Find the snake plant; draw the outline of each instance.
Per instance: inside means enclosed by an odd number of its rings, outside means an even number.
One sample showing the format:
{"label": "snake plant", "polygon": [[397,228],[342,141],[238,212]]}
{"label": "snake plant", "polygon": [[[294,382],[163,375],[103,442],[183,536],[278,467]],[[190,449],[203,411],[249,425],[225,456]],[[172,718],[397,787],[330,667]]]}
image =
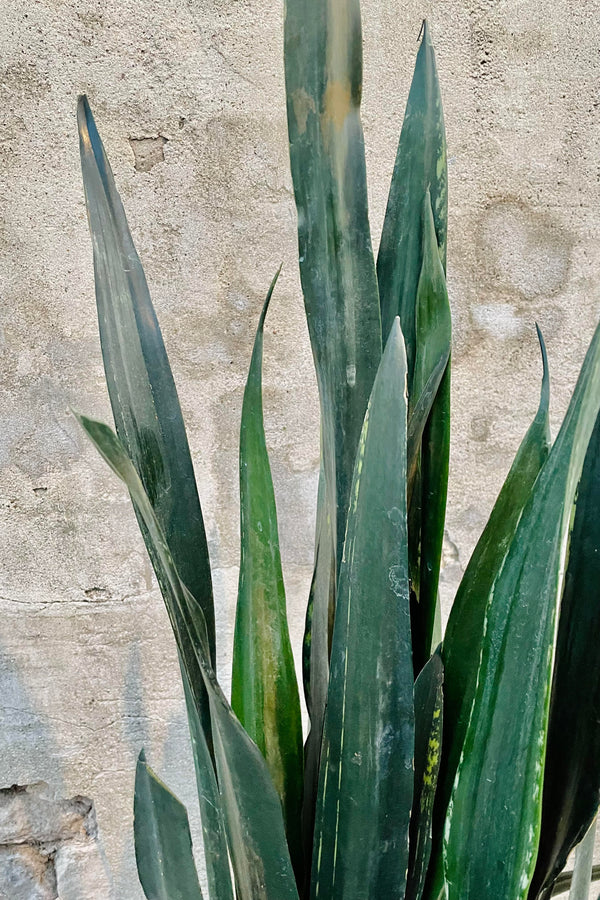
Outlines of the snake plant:
{"label": "snake plant", "polygon": [[[297,209],[300,274],[320,396],[321,446],[314,571],[307,608],[302,671],[311,727],[303,744],[298,686],[288,631],[274,492],[263,428],[261,378],[264,324],[277,275],[261,311],[242,407],[240,446],[241,554],[230,700],[215,677],[215,621],[207,540],[184,425],[161,333],[108,162],[87,101],[81,97],[78,109],[82,168],[93,247],[101,344],[116,430],[80,416],[83,428],[129,491],[175,634],[187,707],[203,829],[204,863],[210,900],[533,900],[550,896],[571,850],[587,833],[599,803],[600,699],[600,330],[594,335],[558,436],[550,442],[548,365],[542,335],[541,401],[460,584],[443,640],[436,633],[439,577],[448,479],[451,323],[446,281],[447,175],[444,121],[433,46],[424,23],[400,139],[377,259],[371,245],[361,119],[362,43],[359,0],[287,0],[285,12],[285,72],[291,168]],[[135,847],[140,880],[148,900],[198,900],[201,896],[185,809],[148,766],[142,751],[138,762],[135,797]]]}

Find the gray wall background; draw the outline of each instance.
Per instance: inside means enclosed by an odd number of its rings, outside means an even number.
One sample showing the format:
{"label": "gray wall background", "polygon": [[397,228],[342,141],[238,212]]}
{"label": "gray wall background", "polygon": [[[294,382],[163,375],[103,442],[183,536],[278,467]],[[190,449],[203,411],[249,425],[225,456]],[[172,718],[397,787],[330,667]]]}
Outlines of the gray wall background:
{"label": "gray wall background", "polygon": [[[91,254],[79,167],[74,105],[79,92],[87,92],[107,149],[162,326],[189,431],[215,571],[221,674],[228,684],[238,560],[237,443],[243,386],[262,298],[278,264],[285,263],[266,328],[264,397],[267,435],[278,499],[282,548],[295,649],[299,644],[311,568],[318,459],[317,398],[297,272],[295,216],[287,152],[282,56],[282,4],[255,0],[1,0],[0,45],[0,788],[46,782],[49,788],[0,792],[0,897],[141,900],[133,863],[132,802],[135,757],[143,744],[151,763],[189,807],[198,841],[193,777],[174,644],[126,494],[79,431],[68,407],[110,420],[96,326]],[[449,285],[454,318],[453,443],[443,591],[446,606],[537,404],[541,369],[533,320],[539,321],[547,341],[552,375],[552,408],[555,433],[600,312],[600,245],[597,234],[600,193],[600,3],[565,0],[363,1],[365,60],[363,109],[373,234],[377,245],[422,15],[428,16],[436,46],[446,112],[450,189]],[[80,802],[63,828],[58,802],[78,795],[94,801],[98,829]]]}

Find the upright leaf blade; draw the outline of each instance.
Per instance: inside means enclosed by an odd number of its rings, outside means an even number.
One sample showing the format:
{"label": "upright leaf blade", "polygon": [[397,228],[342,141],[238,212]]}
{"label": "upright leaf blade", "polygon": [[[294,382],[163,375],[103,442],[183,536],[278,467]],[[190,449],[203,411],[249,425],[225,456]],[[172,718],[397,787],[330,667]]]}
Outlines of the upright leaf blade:
{"label": "upright leaf blade", "polygon": [[96,295],[101,343],[108,388],[117,431],[144,484],[184,582],[200,604],[207,623],[212,660],[215,644],[212,587],[207,541],[185,429],[171,370],[141,264],[133,243],[108,160],[86,98],[81,96],[77,105],[81,160],[89,224],[93,242]]}
{"label": "upright leaf blade", "polygon": [[334,592],[344,539],[354,461],[367,404],[381,355],[381,333],[378,289],[369,228],[364,143],[360,115],[362,80],[362,42],[359,0],[329,0],[316,4],[311,0],[286,0],[284,33],[286,93],[291,167],[298,218],[300,274],[320,396],[322,453],[321,472],[322,485],[315,572],[306,645],[310,648],[305,658],[310,690],[311,730],[307,744],[304,813],[306,846],[310,848],[323,716],[328,674],[330,634],[313,633],[333,621]]}
{"label": "upright leaf blade", "polygon": [[552,691],[544,781],[541,835],[535,873],[529,894],[532,900],[540,894],[544,896],[549,892],[555,879],[564,867],[571,849],[582,839],[597,812],[600,799],[600,662],[597,637],[600,633],[600,459],[600,419],[599,415],[588,447],[579,488],[560,613]]}
{"label": "upright leaf blade", "polygon": [[164,593],[189,686],[197,703],[195,674],[199,670],[209,700],[220,795],[236,882],[237,900],[298,900],[284,829],[281,805],[261,753],[235,717],[218,684],[210,662],[208,634],[201,608],[194,600],[180,578],[164,534],[140,479],[123,446],[109,427],[80,415],[79,420],[103,457],[128,488],[152,544],[153,557],[160,561],[165,583]]}
{"label": "upright leaf blade", "polygon": [[442,836],[444,821],[463,745],[476,687],[486,611],[495,578],[502,565],[534,483],[548,455],[550,442],[549,419],[549,377],[546,350],[542,335],[538,328],[543,366],[541,393],[537,413],[522,442],[484,530],[474,550],[458,589],[447,624],[442,647],[444,666],[444,726],[442,759],[434,813],[434,845],[425,896],[436,900],[443,885]]}
{"label": "upright leaf blade", "polygon": [[332,649],[330,682],[325,720],[313,858],[312,896],[317,900],[352,900],[367,897],[402,897],[404,892],[408,859],[408,833],[413,787],[414,719],[409,607],[406,508],[406,363],[402,337],[398,320],[392,330],[376,379],[363,426],[353,482],[347,534],[341,568]]}
{"label": "upright leaf blade", "polygon": [[[410,404],[411,413],[415,406],[426,421],[419,455],[418,446],[410,449],[415,454],[409,463],[411,477],[420,460],[420,477],[415,487],[419,495],[415,500],[418,508],[410,520],[414,524],[409,539],[414,548],[411,557],[420,568],[419,576],[412,578],[416,589],[412,613],[413,653],[415,672],[419,673],[431,654],[443,538],[448,475],[450,425],[450,384],[451,316],[444,271],[440,258],[429,188],[425,193],[422,209],[421,269],[417,286],[415,318],[416,352]],[[428,409],[421,398],[431,396],[431,404]],[[414,476],[408,493],[413,491]]]}
{"label": "upright leaf blade", "polygon": [[310,890],[310,864],[312,849],[316,799],[318,786],[323,724],[326,706],[329,675],[329,658],[335,606],[336,580],[335,522],[332,518],[333,500],[326,498],[327,485],[321,468],[317,514],[315,562],[307,610],[303,650],[303,669],[306,704],[310,719],[310,727],[305,746],[304,786],[301,823],[304,855],[307,865],[305,869],[305,891]]}
{"label": "upright leaf blade", "polygon": [[476,691],[445,827],[444,850],[448,900],[495,900],[499,897],[526,898],[534,869],[540,830],[541,800],[555,628],[555,613],[562,588],[570,518],[575,494],[590,436],[600,407],[600,326],[592,341],[560,433],[530,495],[493,588],[485,619],[483,644]]}
{"label": "upright leaf blade", "polygon": [[418,53],[398,147],[377,262],[377,271],[381,303],[382,332],[385,340],[395,317],[399,314],[407,352],[409,395],[411,391],[416,352],[415,302],[422,263],[422,206],[426,191],[430,191],[435,228],[443,270],[446,264],[447,224],[447,173],[445,127],[434,51],[428,25],[424,22],[422,28],[422,40]]}
{"label": "upright leaf blade", "polygon": [[363,133],[360,118],[362,79],[362,35],[358,0],[329,0],[316,6],[311,0],[287,0],[285,10],[285,68],[291,167],[298,215],[300,271],[309,331],[315,359],[323,419],[325,476],[333,479],[332,489],[339,513],[336,524],[337,558],[341,556],[354,460],[366,407],[381,355],[381,339],[378,289],[369,228]]}
{"label": "upright leaf blade", "polygon": [[146,763],[143,750],[137,761],[134,802],[134,832],[136,859],[139,877],[147,900],[203,900],[192,851],[192,843],[186,808],[181,803],[157,777]]}
{"label": "upright leaf blade", "polygon": [[441,876],[441,833],[467,729],[475,692],[485,625],[485,616],[495,580],[507,554],[523,511],[540,470],[548,456],[550,442],[549,419],[549,375],[545,344],[538,328],[543,366],[543,373],[539,406],[535,417],[522,441],[486,526],[477,544],[461,581],[450,613],[442,646],[442,657],[444,664],[444,718],[443,753],[435,811],[436,844],[434,851],[439,880]]}
{"label": "upright leaf blade", "polygon": [[[436,394],[443,376],[444,364],[448,362],[450,356],[451,336],[451,315],[444,270],[441,262],[429,189],[424,192],[421,208],[422,236],[421,241],[421,255],[422,259],[416,293],[415,315],[416,348],[412,394],[410,398],[410,414],[426,389],[430,389],[432,397]],[[432,375],[436,380],[431,384]],[[443,359],[442,368],[439,361]]]}
{"label": "upright leaf blade", "polygon": [[[419,671],[429,657],[437,597],[447,490],[450,425],[450,319],[445,283],[447,228],[447,174],[445,128],[435,57],[427,22],[423,22],[422,35],[399,142],[377,262],[384,339],[395,316],[399,314],[406,345],[411,419],[416,417],[418,440],[409,457],[409,548],[415,673]],[[424,361],[429,375],[436,374],[436,381],[428,383],[423,377]],[[437,367],[440,352],[445,363]]]}
{"label": "upright leaf blade", "polygon": [[432,816],[440,763],[443,719],[443,666],[438,648],[421,671],[414,685],[415,715],[415,766],[413,806],[410,823],[409,862],[405,900],[421,900],[432,846]]}
{"label": "upright leaf blade", "polygon": [[301,857],[300,821],[303,771],[302,729],[299,698],[287,620],[285,594],[281,564],[275,498],[264,432],[262,401],[262,354],[264,321],[276,280],[276,275],[267,295],[259,323],[243,402],[240,447],[241,558],[234,644],[232,686],[232,708],[264,756],[271,776],[281,798],[290,848],[298,871]]}

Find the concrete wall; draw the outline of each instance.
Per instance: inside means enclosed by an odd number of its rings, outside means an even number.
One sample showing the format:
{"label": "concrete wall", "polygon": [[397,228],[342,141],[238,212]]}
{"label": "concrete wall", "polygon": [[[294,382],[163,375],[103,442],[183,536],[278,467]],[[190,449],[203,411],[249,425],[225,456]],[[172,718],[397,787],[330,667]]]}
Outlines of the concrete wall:
{"label": "concrete wall", "polygon": [[[318,446],[317,400],[296,267],[295,217],[287,155],[282,63],[282,3],[216,0],[2,0],[0,35],[0,517],[0,787],[34,786],[0,793],[0,898],[140,899],[132,847],[132,793],[135,757],[143,744],[153,765],[190,808],[196,837],[198,828],[184,710],[173,641],[126,494],[78,430],[68,407],[110,419],[96,329],[91,254],[79,169],[74,107],[78,92],[87,92],[107,147],[163,329],[190,435],[215,569],[221,670],[227,684],[238,563],[237,442],[243,385],[262,296],[281,260],[285,265],[267,325],[265,379],[266,428],[277,492],[290,612],[297,649],[311,567]],[[364,116],[374,241],[378,239],[422,15],[430,16],[445,100],[450,163],[449,283],[455,323],[453,374],[453,444],[444,592],[447,602],[537,404],[540,370],[534,319],[545,331],[553,378],[553,421],[558,424],[600,311],[598,217],[600,194],[600,19],[598,2],[487,0],[363,1],[365,49]],[[55,824],[70,809],[66,831]]]}

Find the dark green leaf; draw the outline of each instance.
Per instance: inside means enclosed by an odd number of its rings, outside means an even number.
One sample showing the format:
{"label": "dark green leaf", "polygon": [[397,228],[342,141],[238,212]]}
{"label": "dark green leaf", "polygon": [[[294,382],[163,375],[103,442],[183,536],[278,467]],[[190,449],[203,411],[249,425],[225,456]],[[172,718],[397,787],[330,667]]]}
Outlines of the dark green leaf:
{"label": "dark green leaf", "polygon": [[485,614],[496,576],[502,565],[535,480],[548,455],[550,438],[549,429],[549,377],[545,347],[542,336],[538,329],[543,363],[542,389],[538,411],[522,442],[484,530],[476,546],[460,584],[449,617],[442,647],[444,666],[444,726],[442,763],[435,806],[433,859],[425,896],[437,899],[443,883],[441,844],[443,825],[463,745],[474,696],[485,622]]}
{"label": "dark green leaf", "polygon": [[[416,599],[412,612],[413,656],[415,672],[419,672],[431,654],[444,528],[448,473],[450,422],[450,382],[451,316],[444,271],[440,259],[430,194],[427,189],[422,208],[422,262],[416,297],[415,325],[416,333],[416,353],[409,413],[411,421],[413,407],[417,407],[419,419],[422,415],[426,421],[420,455],[421,470],[417,487],[419,511],[411,519],[414,524],[410,540],[415,546],[411,556],[420,567],[419,578],[413,578]],[[409,472],[413,475],[419,458],[417,446],[410,449],[416,456],[409,461]],[[431,396],[431,406],[423,410],[422,396]],[[413,479],[408,492],[412,495]]]}
{"label": "dark green leaf", "polygon": [[416,293],[415,312],[416,350],[409,415],[430,382],[431,377],[437,373],[437,383],[431,393],[436,394],[443,375],[444,365],[440,374],[440,359],[447,363],[450,356],[451,334],[451,316],[444,272],[440,258],[433,214],[430,192],[426,189],[421,207],[422,234],[421,239],[421,266]]}
{"label": "dark green leaf", "polygon": [[552,693],[544,780],[542,822],[539,851],[529,897],[535,898],[551,885],[565,865],[571,849],[582,839],[597,811],[600,798],[600,658],[598,650],[600,626],[600,417],[598,417],[587,451],[579,489],[560,613]]}
{"label": "dark green leaf", "polygon": [[270,287],[260,318],[243,403],[240,448],[241,559],[234,645],[232,686],[232,707],[244,727],[263,754],[282,802],[289,845],[298,872],[301,858],[300,819],[302,795],[303,759],[301,714],[295,670],[287,623],[286,602],[280,556],[275,498],[264,432],[262,400],[262,357],[264,321],[277,276]]}
{"label": "dark green leaf", "polygon": [[444,119],[435,58],[428,27],[424,21],[422,31],[423,37],[418,53],[397,153],[377,262],[383,333],[385,337],[395,316],[399,314],[406,344],[410,406],[409,435],[409,554],[415,673],[420,670],[430,655],[443,537],[448,473],[450,410],[450,318],[445,282],[447,223],[447,173]]}
{"label": "dark green leaf", "polygon": [[342,561],[332,647],[330,682],[325,720],[313,858],[312,897],[330,900],[403,897],[408,860],[408,834],[413,788],[414,718],[408,580],[406,504],[406,362],[400,325],[396,319],[376,378],[361,435],[353,482],[347,534]]}
{"label": "dark green leaf", "polygon": [[475,696],[451,798],[444,834],[444,862],[448,900],[496,900],[499,896],[519,900],[527,896],[538,847],[556,612],[562,589],[572,508],[587,448],[600,405],[600,326],[588,350],[569,408],[556,441],[534,485],[501,568],[496,577],[485,616],[482,649]]}
{"label": "dark green leaf", "polygon": [[143,750],[137,762],[134,803],[134,830],[136,858],[138,873],[147,900],[203,900],[192,851],[192,844],[186,809],[147,765]]}
{"label": "dark green leaf", "polygon": [[171,370],[141,264],[133,243],[108,160],[86,98],[81,96],[77,105],[81,160],[89,224],[93,242],[96,295],[101,343],[107,382],[117,432],[138,472],[163,530],[182,579],[201,606],[207,623],[211,653],[214,662],[214,611],[209,557],[203,521],[185,429]]}
{"label": "dark green leaf", "polygon": [[216,680],[210,661],[208,634],[202,611],[180,579],[166,540],[140,479],[118,437],[105,425],[79,416],[80,422],[106,461],[127,486],[152,543],[153,556],[160,561],[165,583],[163,590],[189,686],[197,704],[196,673],[199,669],[209,699],[220,796],[236,883],[237,900],[297,900],[298,896],[285,837],[281,805],[261,753],[235,717]]}
{"label": "dark green leaf", "polygon": [[410,845],[409,865],[405,900],[421,900],[432,844],[432,816],[440,762],[443,718],[443,667],[439,650],[429,660],[420,673],[414,687],[415,725],[415,756],[414,795],[410,826]]}
{"label": "dark green leaf", "polygon": [[[104,150],[86,98],[79,100],[78,113],[81,159],[89,221],[93,242],[98,316],[106,376],[117,431],[142,480],[183,580],[201,605],[209,631],[211,654],[214,660],[214,615],[208,550],[187,439],[171,371],[143,271],[130,235],[124,212]],[[209,707],[200,672],[195,671],[195,706],[187,704],[200,802],[209,890],[223,900],[232,896],[225,837],[216,798],[217,788],[213,767]],[[136,507],[141,529],[168,606],[173,604],[168,583]],[[188,653],[188,664],[193,665],[193,654]]]}
{"label": "dark green leaf", "polygon": [[422,661],[424,662],[437,644],[434,635],[436,614],[439,604],[438,590],[444,534],[449,467],[450,441],[450,397],[451,365],[449,360],[447,365],[426,426],[421,451],[421,519],[419,603],[424,639],[422,645]]}
{"label": "dark green leaf", "polygon": [[318,570],[313,583],[310,643],[311,734],[307,743],[305,817],[308,844],[314,804],[314,780],[309,773],[317,772],[328,670],[328,638],[314,631],[333,618],[331,586],[336,584],[342,551],[353,468],[366,407],[381,355],[379,296],[369,228],[364,145],[360,114],[362,82],[362,42],[359,0],[337,0],[316,4],[311,0],[285,0],[285,70],[290,159],[298,219],[300,273],[319,389],[321,410],[323,510],[319,512]]}
{"label": "dark green leaf", "polygon": [[381,303],[382,333],[386,339],[395,316],[399,314],[407,352],[409,393],[410,397],[417,345],[415,311],[417,288],[422,266],[422,207],[426,191],[430,191],[437,241],[444,270],[446,262],[447,220],[447,174],[445,128],[434,52],[427,23],[423,22],[421,41],[405,113],[392,180],[377,262],[377,271]]}
{"label": "dark green leaf", "polygon": [[[105,371],[117,431],[143,483],[182,578],[200,604],[208,625],[211,655],[214,660],[214,614],[208,549],[187,440],[172,374],[142,268],[130,235],[110,167],[86,98],[81,97],[78,108],[81,159],[90,228],[93,240],[97,306]],[[208,881],[211,893],[218,891],[219,900],[226,900],[233,895],[220,812],[215,804],[216,778],[212,766],[212,742],[208,699],[197,666],[194,676],[194,705],[187,704],[201,807]],[[169,584],[137,506],[136,514],[166,602],[174,615],[174,603]],[[194,667],[193,652],[188,648],[188,665]]]}
{"label": "dark green leaf", "polygon": [[326,487],[322,476],[319,481],[319,496],[317,509],[316,545],[314,569],[307,611],[303,650],[303,669],[306,703],[310,718],[310,728],[305,747],[304,788],[302,810],[302,829],[304,856],[308,865],[306,873],[307,889],[310,878],[310,864],[318,783],[323,723],[326,705],[329,674],[329,658],[335,600],[335,537],[329,512],[330,506],[323,498],[322,493]]}
{"label": "dark green leaf", "polygon": [[358,0],[335,0],[317,7],[309,0],[287,0],[285,14],[285,66],[291,166],[298,214],[300,270],[308,324],[315,360],[323,413],[325,478],[332,476],[339,514],[337,525],[337,554],[340,559],[355,455],[366,407],[381,355],[381,340],[378,290],[369,229],[363,133],[360,118],[360,101],[362,85],[362,37]]}

